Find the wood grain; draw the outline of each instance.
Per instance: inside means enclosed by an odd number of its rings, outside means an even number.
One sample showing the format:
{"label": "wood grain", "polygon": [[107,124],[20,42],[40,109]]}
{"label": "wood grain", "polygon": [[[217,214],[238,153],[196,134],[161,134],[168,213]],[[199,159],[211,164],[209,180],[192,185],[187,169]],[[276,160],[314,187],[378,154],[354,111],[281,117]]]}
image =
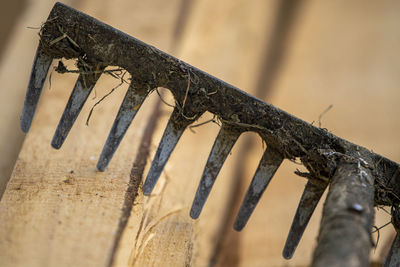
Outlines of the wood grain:
{"label": "wood grain", "polygon": [[[0,90],[0,111],[2,115],[0,122],[0,151],[4,155],[0,157],[0,198],[1,198],[11,174],[25,135],[20,131],[18,123],[23,104],[26,87],[32,63],[32,56],[35,52],[38,38],[37,33],[37,29],[30,29],[26,27],[39,27],[48,14],[55,0],[42,0],[40,1],[26,1],[19,17],[15,24],[8,40],[3,48],[0,64],[0,79],[2,86]],[[71,1],[64,1],[67,4]]]}
{"label": "wood grain", "polygon": [[[231,191],[232,160],[228,161],[201,217],[197,222],[189,218],[188,212],[200,175],[218,128],[215,124],[198,128],[195,134],[189,131],[183,137],[168,164],[153,195],[149,198],[144,198],[139,189],[139,194],[134,200],[130,216],[121,217],[126,199],[136,194],[127,190],[131,188],[132,162],[136,158],[141,139],[157,96],[153,95],[146,102],[131,128],[107,171],[103,173],[95,172],[95,162],[126,88],[120,88],[95,110],[88,127],[84,126],[85,115],[96,100],[90,99],[61,150],[57,152],[49,147],[51,137],[69,93],[68,88],[72,88],[75,77],[58,75],[53,73],[51,90],[45,90],[32,128],[26,139],[8,186],[0,205],[1,238],[0,251],[5,266],[20,266],[24,265],[39,266],[102,266],[112,264],[116,266],[134,265],[139,266],[177,266],[190,265],[203,266],[209,263],[213,255]],[[206,55],[214,56],[209,66],[225,71],[234,82],[237,72],[234,67],[245,63],[252,67],[247,71],[254,71],[256,66],[243,61],[251,58],[257,63],[258,50],[252,50],[251,56],[242,54],[254,43],[247,39],[239,45],[221,53],[220,48],[237,42],[228,41],[231,36],[239,40],[243,33],[254,34],[259,30],[253,30],[251,23],[256,23],[251,10],[257,10],[261,1],[252,5],[240,22],[237,18],[243,7],[248,8],[246,1],[231,3],[226,1],[226,5],[220,4],[216,16],[228,6],[229,15],[206,25],[212,3],[197,2],[193,16],[197,22],[191,22],[181,44],[182,48],[175,51],[194,64]],[[143,40],[164,50],[170,49],[176,19],[180,1],[171,2],[155,1],[146,3],[138,2],[129,5],[124,1],[101,5],[94,1],[85,1],[76,7]],[[95,89],[98,98],[120,82],[107,77],[102,77]],[[154,151],[170,110],[166,109],[149,147]],[[121,239],[116,239],[122,220],[128,220]],[[210,41],[222,43],[213,50],[208,46]],[[193,53],[190,49],[200,49],[205,54]],[[231,22],[244,27],[229,27]],[[262,18],[263,13],[258,11],[258,17]],[[225,62],[216,66],[215,62]],[[198,42],[199,38],[205,42]]]}
{"label": "wood grain", "polygon": [[[171,110],[165,105],[161,105],[161,119],[153,124],[155,129],[153,137],[148,139],[149,157],[138,157],[141,140],[146,140],[149,119],[159,98],[154,94],[146,101],[106,172],[96,172],[95,165],[127,86],[120,88],[95,109],[88,128],[84,125],[90,106],[120,82],[107,76],[102,77],[95,89],[97,99],[92,95],[62,149],[58,152],[50,148],[50,140],[77,76],[53,73],[51,90],[47,84],[31,131],[26,137],[10,181],[0,204],[0,260],[2,266],[204,266],[216,260],[219,265],[240,266],[305,266],[309,264],[320,218],[319,206],[293,259],[287,262],[280,255],[305,181],[292,173],[298,166],[285,161],[278,171],[245,229],[239,233],[233,233],[228,221],[232,199],[241,200],[263,151],[262,145],[257,146],[246,161],[248,165],[243,171],[246,180],[238,191],[231,191],[237,184],[233,177],[238,149],[246,137],[254,138],[253,133],[242,136],[222,170],[201,216],[196,222],[189,218],[189,209],[203,168],[219,127],[211,123],[185,133],[168,163],[152,197],[143,197],[137,183],[141,172],[147,173],[149,160],[153,156]],[[397,12],[400,8],[396,1],[386,1],[382,4],[353,0],[332,2],[304,1],[287,45],[287,51],[268,100],[275,105],[309,122],[318,120],[318,116],[332,103],[334,108],[322,117],[322,126],[345,138],[370,148],[398,162],[400,158],[397,138],[399,115],[397,106],[400,62],[396,48],[399,41]],[[220,78],[254,94],[270,35],[278,1],[229,1],[193,0],[188,8],[182,8],[181,0],[124,1],[102,2],[86,0],[74,3],[77,8]],[[17,88],[0,106],[2,112],[13,112],[13,117],[0,127],[4,131],[17,121],[18,110],[13,107],[11,98],[21,100],[35,48],[31,41],[14,49],[1,66],[8,63],[9,73],[2,67],[0,75],[2,83],[11,72],[26,73],[26,77],[7,81],[8,88]],[[180,10],[184,10],[188,19],[176,41],[176,29]],[[390,227],[381,231],[381,245],[390,239]],[[32,25],[40,25],[46,16],[36,11]],[[228,235],[229,246],[217,246],[219,240]],[[379,247],[372,259],[381,261],[382,253]],[[378,215],[377,226],[386,222],[387,216]],[[19,54],[30,62],[15,61]],[[5,154],[16,153],[16,148],[7,150]],[[171,96],[166,91],[165,99],[171,102]],[[48,2],[40,10],[51,9]],[[209,114],[200,120],[208,120]]]}
{"label": "wood grain", "polygon": [[[95,172],[95,162],[122,97],[125,88],[121,88],[107,100],[107,105],[103,105],[94,112],[89,128],[83,125],[90,106],[94,105],[94,100],[90,101],[82,113],[63,148],[59,151],[52,150],[49,145],[50,139],[69,94],[68,88],[72,88],[75,77],[67,77],[54,74],[51,91],[46,88],[33,126],[25,141],[12,177],[1,203],[1,253],[2,263],[6,266],[72,266],[100,266],[108,264],[115,234],[121,214],[121,210],[129,180],[132,164],[138,145],[134,140],[140,140],[146,121],[146,111],[137,119],[134,126],[137,130],[128,134],[124,152],[120,150],[113,164],[106,173]],[[125,2],[112,6],[100,5],[95,1],[85,1],[79,8],[109,23],[123,23],[124,19],[129,19],[128,14],[124,15],[123,9],[136,11],[139,18],[141,12],[162,7],[162,2],[153,2],[151,6],[132,3],[128,9]],[[143,39],[148,31],[147,41],[159,41],[158,46],[165,49],[169,45],[170,39],[166,39],[164,35],[171,36],[175,15],[171,12],[165,12],[166,16],[153,15],[165,24],[155,21],[141,20],[131,22],[138,30],[137,36]],[[98,96],[103,94],[120,82],[103,76],[95,90]],[[155,101],[150,99],[147,105],[147,115]],[[164,9],[176,10],[170,2]],[[132,33],[135,29],[125,27],[125,31]]]}
{"label": "wood grain", "polygon": [[[318,125],[318,116],[332,104],[332,109],[321,118],[322,126],[339,136],[366,147],[395,161],[400,162],[400,145],[398,141],[399,121],[399,109],[397,104],[400,91],[396,89],[400,83],[398,74],[400,59],[395,47],[400,41],[398,12],[400,7],[397,1],[385,1],[379,4],[373,1],[356,1],[305,1],[297,20],[284,63],[275,88],[270,96],[271,103],[311,123]],[[279,169],[247,226],[241,234],[240,266],[307,266],[311,261],[312,252],[318,232],[321,215],[322,202],[315,212],[292,260],[287,261],[280,257],[288,230],[305,183],[301,178],[294,176],[293,171],[300,166],[285,161],[283,166]],[[379,247],[371,253],[372,260],[379,262],[385,255],[385,242],[392,239],[393,228],[389,226],[380,231]],[[380,227],[391,219],[381,210],[376,216],[375,224]],[[254,170],[247,170],[250,176]]]}
{"label": "wood grain", "polygon": [[[175,259],[181,251],[169,252],[174,258],[163,256],[165,252],[163,248],[169,248],[171,241],[182,247],[182,240],[186,241],[186,257],[180,258],[182,264],[188,262],[194,266],[208,266],[220,251],[215,251],[217,242],[222,232],[222,227],[232,227],[232,225],[226,225],[224,221],[229,211],[229,201],[235,181],[233,181],[233,165],[237,156],[237,149],[241,144],[236,144],[221,172],[199,219],[193,222],[187,215],[206,160],[219,127],[211,124],[195,128],[196,134],[188,131],[180,141],[167,166],[166,174],[161,177],[168,184],[163,189],[159,187],[159,192],[163,195],[156,194],[155,201],[145,202],[144,209],[149,216],[159,219],[182,206],[185,211],[181,214],[175,213],[157,226],[165,235],[155,235],[148,241],[140,236],[152,236],[149,232],[143,233],[143,230],[137,233],[138,225],[142,224],[132,215],[122,241],[126,244],[140,242],[133,251],[129,252],[129,246],[125,245],[120,246],[120,257],[130,254],[130,258],[137,258],[131,262],[140,266],[155,265],[171,265],[179,263]],[[187,27],[183,34],[181,43],[175,53],[180,59],[197,66],[208,72],[223,78],[228,82],[247,88],[251,93],[259,64],[259,55],[264,48],[263,44],[266,38],[264,34],[269,26],[268,21],[269,17],[261,11],[260,6],[265,10],[274,6],[263,1],[254,1],[250,3],[246,1],[194,1]],[[175,223],[174,231],[179,231],[180,237],[176,239],[174,233],[170,231],[171,223]],[[147,247],[143,252],[136,251],[140,245]],[[246,70],[240,70],[243,65],[247,66]],[[151,223],[147,223],[147,229],[151,228]],[[253,38],[240,38],[244,35]],[[162,255],[154,257],[155,253]],[[158,136],[157,140],[161,134],[159,130]]]}

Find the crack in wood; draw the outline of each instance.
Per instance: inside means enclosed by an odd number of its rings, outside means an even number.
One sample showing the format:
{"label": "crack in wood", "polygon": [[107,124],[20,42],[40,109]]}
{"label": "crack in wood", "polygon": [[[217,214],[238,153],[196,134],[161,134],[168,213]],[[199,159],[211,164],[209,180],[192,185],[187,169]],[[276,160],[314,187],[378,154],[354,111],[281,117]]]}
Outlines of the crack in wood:
{"label": "crack in wood", "polygon": [[161,112],[160,110],[161,102],[159,99],[155,105],[155,106],[153,111],[148,120],[149,122],[146,126],[139,146],[137,155],[131,169],[129,184],[127,189],[125,193],[124,202],[122,209],[122,213],[119,222],[109,259],[107,266],[111,267],[113,265],[118,247],[124,231],[126,227],[129,220],[134,202],[138,193],[139,187],[142,180],[145,167],[147,163],[147,159],[149,158],[151,141],[157,125],[158,120],[160,117]]}

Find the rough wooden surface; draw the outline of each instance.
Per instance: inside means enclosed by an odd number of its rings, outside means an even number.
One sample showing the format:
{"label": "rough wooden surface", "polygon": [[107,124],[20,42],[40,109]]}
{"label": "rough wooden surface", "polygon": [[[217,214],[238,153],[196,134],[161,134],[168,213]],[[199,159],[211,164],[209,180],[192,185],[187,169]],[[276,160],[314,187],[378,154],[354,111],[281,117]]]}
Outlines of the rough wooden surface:
{"label": "rough wooden surface", "polygon": [[[21,12],[19,19],[14,26],[14,30],[10,35],[9,40],[3,48],[0,64],[0,80],[2,85],[0,91],[1,95],[0,100],[0,111],[2,115],[0,122],[0,151],[4,155],[0,157],[0,199],[4,191],[22,144],[24,136],[19,127],[19,119],[24,99],[25,89],[30,75],[23,75],[29,73],[32,65],[32,56],[35,52],[37,43],[37,29],[30,29],[26,27],[39,27],[50,11],[51,7],[56,2],[53,0],[42,0],[40,1],[26,1],[25,7]],[[69,0],[64,2],[68,4]]]}
{"label": "rough wooden surface", "polygon": [[[120,89],[96,109],[88,127],[84,127],[85,115],[95,100],[90,100],[61,150],[56,152],[48,144],[69,93],[68,87],[72,89],[74,78],[52,74],[52,89],[45,91],[32,128],[26,139],[5,194],[0,205],[1,237],[1,257],[6,266],[24,265],[41,266],[65,265],[98,266],[113,264],[119,266],[133,265],[140,266],[177,266],[190,265],[203,266],[210,263],[225,214],[231,184],[232,168],[226,167],[219,176],[220,184],[213,192],[201,217],[197,222],[189,218],[188,212],[200,175],[218,128],[214,125],[198,128],[195,133],[188,132],[181,140],[164,173],[153,196],[145,198],[140,194],[131,202],[126,200],[135,197],[134,175],[136,170],[132,163],[137,156],[138,146],[148,121],[156,96],[146,101],[146,106],[132,126],[136,129],[128,133],[113,161],[105,173],[95,172],[95,162],[122,97],[124,89]],[[75,7],[138,37],[164,50],[170,49],[172,32],[180,1],[173,2],[132,3],[127,9],[126,2],[98,5],[92,0]],[[224,31],[224,35],[239,39],[243,33],[253,34],[254,10],[258,10],[261,1],[250,5],[243,1],[219,6],[219,13],[228,6],[232,16],[220,18],[220,29],[214,32],[206,30],[218,25],[217,20],[211,25],[199,23],[189,26],[193,28],[182,42],[182,55],[190,55],[192,62],[213,53],[207,42],[199,44],[195,39],[214,40],[221,43],[219,47],[234,43],[219,35]],[[235,66],[242,65],[250,58],[257,62],[258,50],[254,50],[251,39],[244,39],[240,44],[222,53],[216,50],[215,62],[219,62],[217,68],[227,73],[226,78],[235,77]],[[211,3],[198,2],[195,15],[197,21],[208,21]],[[102,77],[95,89],[98,97],[120,82]],[[160,122],[149,148],[153,151],[163,130],[167,117],[168,109]],[[122,239],[118,237],[122,220],[129,220],[124,226]],[[124,213],[125,204],[133,205],[130,215]],[[245,17],[237,18],[243,7],[248,9]],[[190,49],[200,49],[204,54],[191,53]],[[232,21],[243,27],[228,27]],[[245,56],[240,52],[251,50],[252,53]],[[263,13],[258,11],[259,18],[263,18]],[[199,142],[199,136],[205,137]],[[254,63],[252,70],[257,68]]]}
{"label": "rough wooden surface", "polygon": [[[46,89],[31,132],[26,139],[5,194],[0,204],[0,260],[3,265],[61,266],[66,265],[107,266],[112,258],[115,266],[138,265],[184,265],[205,266],[217,254],[226,253],[218,265],[241,266],[306,266],[310,261],[317,234],[321,208],[317,209],[293,259],[289,262],[281,258],[281,251],[305,182],[302,178],[294,177],[293,171],[299,166],[284,161],[243,232],[234,234],[230,224],[225,224],[232,175],[235,149],[223,170],[199,220],[194,222],[187,215],[200,175],[218,128],[212,124],[194,129],[196,133],[186,132],[169,163],[153,196],[145,199],[139,192],[128,215],[121,216],[135,186],[131,182],[136,170],[132,166],[156,96],[145,103],[149,109],[137,117],[106,173],[96,173],[95,164],[126,88],[121,88],[96,109],[88,127],[83,126],[88,110],[97,100],[90,100],[62,149],[58,152],[50,148],[50,141],[75,79],[54,73],[51,90]],[[286,53],[269,101],[307,121],[318,123],[318,116],[332,103],[334,107],[321,118],[322,126],[336,134],[373,150],[395,161],[400,162],[398,135],[399,128],[398,91],[400,62],[396,48],[400,41],[398,12],[400,8],[397,1],[304,1],[288,44]],[[74,3],[76,7],[136,37],[177,56],[190,63],[251,93],[255,90],[264,47],[269,37],[268,25],[273,20],[276,1],[225,1],[193,0],[188,14],[189,20],[178,44],[172,40],[181,1],[126,1],[102,2],[87,0]],[[1,64],[0,81],[12,90],[1,90],[1,114],[12,114],[2,121],[0,131],[17,137],[19,112],[34,51],[36,34],[32,33],[29,41],[16,41]],[[249,165],[243,171],[249,182],[263,151],[261,143],[246,161]],[[24,26],[39,26],[52,6],[35,0],[36,20]],[[96,89],[97,99],[119,82],[102,76]],[[149,147],[153,155],[167,118],[168,108],[163,114]],[[380,250],[391,232],[390,226],[381,230],[380,245],[372,257],[380,261],[384,255]],[[8,149],[11,139],[1,135],[1,151],[8,155],[17,154],[18,146]],[[216,245],[221,233],[233,237],[216,251]],[[128,219],[120,239],[116,237],[123,219]],[[384,224],[389,217],[377,215],[376,226]],[[242,199],[244,192],[243,188],[236,197]],[[14,80],[9,73],[21,74]]]}
{"label": "rough wooden surface", "polygon": [[[268,26],[268,17],[260,10],[260,5],[266,8],[271,5],[261,1],[255,1],[250,4],[246,1],[194,1],[187,27],[175,55],[183,60],[244,88],[252,88],[252,84],[257,73],[258,55],[263,49],[263,34]],[[168,213],[174,203],[179,199],[181,204],[187,208],[191,205],[199,179],[218,129],[214,124],[203,127],[195,128],[196,134],[188,132],[180,141],[171,159],[167,171],[168,177],[168,187],[164,188],[163,202],[149,205],[145,205],[147,212],[153,216],[160,216]],[[232,188],[234,184],[233,177],[234,165],[238,144],[237,144],[224,166],[212,191],[200,218],[194,222],[183,214],[181,218],[186,228],[181,234],[190,233],[184,238],[178,240],[194,244],[190,263],[196,266],[207,266],[213,259],[219,251],[215,251],[217,242],[222,231],[221,227],[232,227],[232,225],[225,225],[224,220],[229,206],[227,202],[221,203],[221,194],[225,192],[225,187]],[[168,246],[171,242],[169,235],[159,238],[153,238],[148,242],[147,249],[143,251],[135,262],[139,266],[164,264],[166,259],[153,256],[160,247]],[[132,216],[123,238],[123,242],[133,242],[136,235],[137,221]],[[120,246],[119,256],[130,254],[131,260],[137,252],[128,246]],[[164,233],[168,231],[170,225],[166,222],[158,228]],[[244,65],[249,67],[240,73],[238,67]],[[253,37],[245,40],[241,38],[242,34]],[[184,164],[179,163],[179,159],[186,159]],[[215,232],[207,236],[206,232]],[[177,192],[183,192],[179,196]],[[158,132],[159,137],[162,132]],[[260,38],[261,42],[257,43]]]}
{"label": "rough wooden surface", "polygon": [[[88,266],[103,266],[108,264],[120,218],[126,190],[128,186],[133,161],[145,125],[147,124],[145,111],[135,122],[136,130],[126,137],[123,148],[119,150],[117,157],[106,173],[96,173],[95,162],[122,97],[124,87],[120,89],[108,99],[107,105],[102,106],[95,112],[89,127],[84,126],[85,115],[94,101],[89,102],[64,146],[59,152],[50,148],[49,143],[59,116],[66,102],[70,89],[73,85],[74,77],[59,76],[54,74],[52,87],[50,91],[46,89],[32,130],[27,136],[13,175],[1,203],[1,252],[2,264],[9,266],[22,265],[41,266],[69,266],[73,265]],[[172,2],[163,5],[162,1],[146,7],[144,3],[132,3],[129,7],[120,5],[128,3],[115,3],[111,6],[98,5],[97,1],[88,1],[77,7],[111,24],[120,23],[123,30],[132,33],[132,25],[137,28],[136,37],[147,39],[151,42],[155,39],[159,47],[168,49],[175,16],[173,12],[178,9],[179,0],[172,7]],[[96,90],[97,95],[103,95],[120,81],[102,78]],[[154,11],[153,16],[164,24],[152,21],[140,19],[141,12],[155,10],[154,6],[163,11],[164,17]],[[129,28],[122,22],[132,16],[139,20],[130,22]],[[152,100],[147,104],[150,111]],[[137,15],[133,16],[132,11],[136,11]],[[121,16],[126,9],[126,16]]]}

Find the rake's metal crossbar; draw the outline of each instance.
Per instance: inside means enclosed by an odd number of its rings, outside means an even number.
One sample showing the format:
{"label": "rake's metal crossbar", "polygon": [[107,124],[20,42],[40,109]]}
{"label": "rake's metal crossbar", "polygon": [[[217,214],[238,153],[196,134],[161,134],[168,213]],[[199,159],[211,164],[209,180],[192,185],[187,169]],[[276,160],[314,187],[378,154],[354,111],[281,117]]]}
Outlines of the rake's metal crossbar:
{"label": "rake's metal crossbar", "polygon": [[105,170],[128,128],[147,95],[158,87],[168,88],[174,96],[176,104],[160,143],[143,188],[144,195],[150,195],[166,163],[185,129],[207,111],[219,117],[222,126],[213,146],[197,191],[190,214],[194,218],[198,218],[220,169],[230,151],[242,132],[251,131],[258,133],[265,142],[267,146],[244,200],[234,226],[238,231],[243,228],[271,179],[283,160],[299,158],[310,173],[298,173],[309,179],[297,210],[284,251],[284,256],[289,259],[295,250],[311,216],[329,181],[343,162],[355,165],[359,172],[367,169],[375,179],[373,183],[374,204],[395,206],[399,203],[400,189],[398,185],[400,181],[399,165],[367,149],[344,140],[323,129],[315,127],[216,78],[184,62],[63,4],[57,3],[52,10],[40,33],[40,42],[36,55],[21,120],[21,129],[27,133],[31,124],[46,76],[53,59],[62,58],[77,58],[80,74],[58,126],[52,142],[53,147],[60,148],[68,134],[83,105],[103,70],[108,66],[118,66],[128,71],[131,76],[131,83],[120,108],[97,165],[100,172]]}

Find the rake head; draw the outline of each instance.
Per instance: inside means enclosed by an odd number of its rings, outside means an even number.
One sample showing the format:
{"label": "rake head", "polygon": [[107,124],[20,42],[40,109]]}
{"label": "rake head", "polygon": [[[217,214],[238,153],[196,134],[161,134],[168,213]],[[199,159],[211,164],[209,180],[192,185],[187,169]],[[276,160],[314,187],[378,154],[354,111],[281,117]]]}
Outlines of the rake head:
{"label": "rake head", "polygon": [[176,105],[167,125],[143,186],[143,194],[150,195],[161,173],[176,145],[186,128],[208,110],[220,119],[222,125],[211,151],[190,212],[192,218],[198,218],[226,157],[242,132],[251,131],[258,133],[265,142],[267,146],[243,202],[234,225],[235,229],[240,231],[245,225],[274,174],[284,159],[300,159],[310,173],[298,173],[309,179],[301,198],[283,253],[285,258],[291,258],[313,212],[335,171],[339,160],[356,161],[372,171],[375,176],[375,205],[386,205],[395,206],[399,201],[396,196],[400,195],[399,181],[400,183],[399,165],[367,149],[349,142],[299,119],[157,49],[111,27],[89,16],[57,2],[40,32],[40,42],[36,53],[21,120],[21,129],[28,133],[47,73],[53,60],[58,58],[77,59],[80,73],[51,143],[54,148],[60,148],[74,123],[86,100],[101,74],[107,66],[117,66],[129,72],[131,76],[131,82],[108,137],[97,165],[98,171],[104,171],[147,95],[157,87],[169,88],[175,99]]}

